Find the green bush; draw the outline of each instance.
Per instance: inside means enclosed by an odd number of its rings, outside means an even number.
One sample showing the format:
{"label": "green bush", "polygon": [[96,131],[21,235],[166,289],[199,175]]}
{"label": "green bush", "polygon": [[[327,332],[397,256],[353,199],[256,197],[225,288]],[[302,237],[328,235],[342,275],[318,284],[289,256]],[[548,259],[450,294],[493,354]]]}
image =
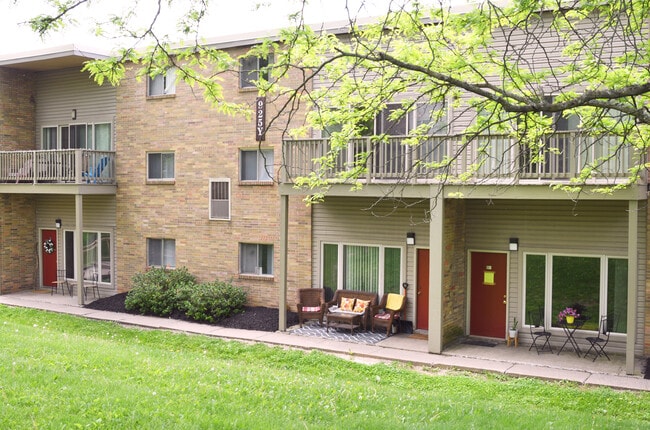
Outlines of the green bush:
{"label": "green bush", "polygon": [[153,267],[142,273],[138,273],[132,278],[133,288],[129,292],[125,300],[125,306],[127,310],[137,311],[142,314],[149,314],[161,316],[168,316],[178,309],[177,289],[188,284],[196,284],[196,279],[186,268],[170,269]]}
{"label": "green bush", "polygon": [[215,281],[210,283],[195,285],[187,285],[177,290],[177,296],[179,300],[180,309],[184,311],[188,317],[194,320],[204,322],[215,322],[231,315],[242,311],[246,300],[246,294],[242,289],[227,282],[219,281]]}

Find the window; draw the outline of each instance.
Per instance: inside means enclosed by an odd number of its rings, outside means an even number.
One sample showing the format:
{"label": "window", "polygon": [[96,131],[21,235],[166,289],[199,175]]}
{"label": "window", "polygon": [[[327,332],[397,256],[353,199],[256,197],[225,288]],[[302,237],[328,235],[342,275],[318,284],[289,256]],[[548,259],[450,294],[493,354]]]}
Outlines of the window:
{"label": "window", "polygon": [[110,151],[112,148],[112,131],[111,123],[89,123],[87,124],[72,124],[48,127],[43,127],[42,140],[41,145],[42,149],[93,149],[103,151]]}
{"label": "window", "polygon": [[58,132],[58,127],[44,127],[42,137],[42,149],[46,150],[57,149],[57,145],[58,139],[57,140]]}
{"label": "window", "polygon": [[240,274],[265,275],[273,275],[273,245],[257,244],[252,244],[242,243],[240,246]]}
{"label": "window", "polygon": [[436,105],[419,103],[414,110],[401,115],[401,117],[394,119],[390,117],[403,108],[401,103],[392,103],[387,105],[385,109],[380,112],[375,119],[374,130],[375,135],[384,134],[391,136],[405,136],[417,129],[422,134],[446,134],[448,124],[447,120],[446,105],[443,103]]}
{"label": "window", "polygon": [[626,333],[627,305],[627,259],[613,258],[602,256],[572,256],[541,254],[526,254],[525,259],[525,320],[528,325],[530,313],[541,312],[552,326],[558,326],[558,313],[567,306],[577,308],[582,317],[586,319],[582,330],[598,330],[600,315],[607,315],[613,332]]}
{"label": "window", "polygon": [[174,168],[175,160],[173,152],[164,152],[160,153],[151,153],[147,154],[147,178],[150,180],[163,180],[174,179]]}
{"label": "window", "polygon": [[268,71],[264,69],[273,63],[273,57],[271,56],[267,58],[251,57],[240,58],[240,88],[255,88],[255,81],[261,79],[268,80],[269,76]]}
{"label": "window", "polygon": [[230,220],[230,183],[229,179],[222,179],[220,180],[210,180],[210,215],[209,219],[224,220]]}
{"label": "window", "polygon": [[175,268],[176,264],[175,251],[175,239],[155,239],[147,238],[147,266],[153,266]]}
{"label": "window", "polygon": [[170,95],[175,93],[175,68],[170,68],[164,73],[159,74],[153,77],[150,76],[148,79],[148,96],[153,96]]}
{"label": "window", "polygon": [[274,154],[272,149],[266,149],[262,150],[242,150],[240,156],[240,176],[242,181],[272,181],[273,177],[273,172]]}
{"label": "window", "polygon": [[373,292],[380,294],[391,293],[400,293],[402,275],[401,248],[393,247],[337,244],[324,244],[322,252],[322,285],[333,290],[341,288]]}
{"label": "window", "polygon": [[[82,241],[83,249],[82,259],[83,269],[83,280],[92,280],[93,274],[97,273],[99,282],[111,284],[111,268],[112,250],[110,233],[96,231],[84,231]],[[65,261],[66,277],[69,279],[76,279],[75,260],[74,231],[65,231]]]}

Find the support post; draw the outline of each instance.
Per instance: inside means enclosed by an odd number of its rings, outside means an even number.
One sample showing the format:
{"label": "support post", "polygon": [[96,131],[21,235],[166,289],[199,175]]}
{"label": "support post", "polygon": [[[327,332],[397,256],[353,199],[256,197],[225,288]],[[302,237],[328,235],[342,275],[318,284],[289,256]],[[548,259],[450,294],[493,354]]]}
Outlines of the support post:
{"label": "support post", "polygon": [[630,200],[628,204],[628,268],[627,323],[626,346],[626,373],[632,375],[635,370],[635,355],[637,308],[638,274],[638,258],[639,254],[638,245],[638,201],[634,200]]}
{"label": "support post", "polygon": [[288,227],[289,195],[281,195],[280,198],[280,278],[279,305],[279,331],[286,331],[287,327],[287,301],[288,249]]}
{"label": "support post", "polygon": [[84,289],[83,270],[83,195],[79,194],[75,194],[75,236],[74,240],[75,256],[75,275],[77,283],[78,304],[81,306],[85,304],[83,293]]}
{"label": "support post", "polygon": [[443,272],[444,250],[444,236],[443,232],[444,216],[444,194],[437,189],[432,189],[433,194],[430,200],[429,251],[429,306],[428,339],[428,348],[429,352],[439,354],[442,352],[443,340],[443,333],[442,329],[443,323],[442,301],[443,297]]}

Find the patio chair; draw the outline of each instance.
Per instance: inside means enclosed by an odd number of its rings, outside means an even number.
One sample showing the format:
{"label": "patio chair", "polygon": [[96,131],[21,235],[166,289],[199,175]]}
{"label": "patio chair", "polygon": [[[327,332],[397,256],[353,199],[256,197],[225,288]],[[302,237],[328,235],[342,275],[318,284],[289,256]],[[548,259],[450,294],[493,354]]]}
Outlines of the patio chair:
{"label": "patio chair", "polygon": [[549,352],[553,353],[550,341],[551,333],[545,329],[544,322],[543,312],[541,311],[537,313],[529,312],[529,319],[530,323],[529,327],[532,340],[529,350],[530,351],[534,346],[538,354],[542,352]]}
{"label": "patio chair", "polygon": [[[371,307],[372,332],[375,332],[375,326],[386,327],[386,335],[390,336],[392,327],[394,323],[399,323],[401,315],[405,308],[406,302],[405,297],[401,295],[392,293],[388,293],[383,295],[379,305]],[[400,324],[396,324],[398,330]]]}
{"label": "patio chair", "polygon": [[326,307],[325,302],[325,290],[322,288],[306,288],[297,290],[297,311],[300,327],[302,327],[305,320],[314,319],[318,320],[320,325],[323,326],[323,319]]}
{"label": "patio chair", "polygon": [[27,159],[20,168],[13,172],[8,173],[8,176],[13,179],[14,177],[16,183],[23,181],[32,181],[32,169],[33,163],[32,159]]}
{"label": "patio chair", "polygon": [[594,361],[599,357],[603,355],[609,360],[611,360],[604,349],[609,341],[610,333],[610,329],[608,325],[608,320],[607,316],[602,316],[600,322],[598,334],[596,337],[587,337],[586,339],[591,345],[589,349],[585,354],[584,357],[587,357],[593,349],[595,355],[592,361]]}
{"label": "patio chair", "polygon": [[57,269],[57,279],[51,287],[51,296],[56,290],[57,292],[58,287],[61,287],[62,294],[66,295],[65,294],[65,289],[67,289],[70,295],[70,286],[67,279],[66,274],[66,269]]}
{"label": "patio chair", "polygon": [[100,176],[109,163],[109,157],[102,157],[95,168],[89,167],[88,171],[82,173],[83,177],[86,178],[86,183],[90,183],[92,178],[94,178],[93,182],[97,184],[97,180]]}
{"label": "patio chair", "polygon": [[[91,274],[91,278],[88,280],[84,280],[84,297],[87,298],[88,296],[88,289],[92,290],[94,299],[95,298],[101,298],[99,291],[98,284],[98,274],[99,273],[95,272]],[[96,291],[96,296],[95,294]]]}

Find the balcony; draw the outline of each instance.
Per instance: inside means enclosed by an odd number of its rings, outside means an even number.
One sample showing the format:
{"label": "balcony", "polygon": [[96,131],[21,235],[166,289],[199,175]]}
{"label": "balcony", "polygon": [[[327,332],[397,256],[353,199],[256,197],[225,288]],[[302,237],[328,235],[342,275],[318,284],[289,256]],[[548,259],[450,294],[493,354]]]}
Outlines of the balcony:
{"label": "balcony", "polygon": [[[483,184],[505,184],[550,183],[567,182],[572,178],[578,177],[582,169],[590,165],[595,165],[594,172],[587,182],[591,184],[609,184],[627,181],[629,168],[645,160],[645,156],[619,144],[619,139],[613,136],[594,137],[580,132],[557,132],[544,139],[539,154],[529,148],[522,151],[517,141],[509,136],[481,136],[465,142],[461,136],[432,136],[415,144],[406,144],[407,136],[390,136],[384,142],[368,137],[353,139],[329,164],[324,176],[337,182],[337,174],[353,169],[353,160],[362,154],[369,154],[361,181],[367,184],[392,182],[435,183],[454,181],[469,175],[468,183]],[[297,139],[283,141],[284,171],[283,182],[290,183],[297,177],[306,176],[318,169],[331,147],[329,139]]]}
{"label": "balcony", "polygon": [[100,151],[81,149],[70,149],[66,150],[7,151],[0,151],[0,183],[4,184],[97,184],[112,185],[116,184],[115,171],[115,151]]}

